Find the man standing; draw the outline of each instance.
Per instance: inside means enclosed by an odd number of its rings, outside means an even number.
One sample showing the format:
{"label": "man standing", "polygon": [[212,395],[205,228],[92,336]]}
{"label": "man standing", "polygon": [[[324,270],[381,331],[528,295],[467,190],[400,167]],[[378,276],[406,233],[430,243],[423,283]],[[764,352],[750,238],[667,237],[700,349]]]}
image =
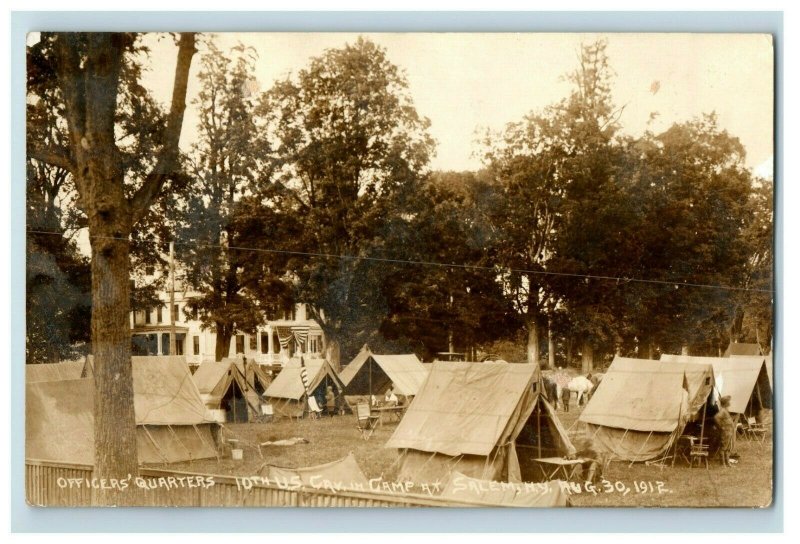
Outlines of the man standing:
{"label": "man standing", "polygon": [[714,421],[720,432],[720,454],[722,462],[724,466],[731,466],[730,460],[730,456],[733,446],[733,442],[735,434],[735,428],[732,416],[728,410],[731,398],[730,396],[723,396],[720,400],[720,405],[719,410],[714,417]]}

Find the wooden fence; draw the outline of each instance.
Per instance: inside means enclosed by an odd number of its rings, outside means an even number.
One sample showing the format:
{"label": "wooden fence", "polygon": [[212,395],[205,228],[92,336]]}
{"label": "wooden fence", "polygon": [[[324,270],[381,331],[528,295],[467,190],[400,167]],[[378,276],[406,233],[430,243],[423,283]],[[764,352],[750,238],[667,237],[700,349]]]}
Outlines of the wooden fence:
{"label": "wooden fence", "polygon": [[[157,469],[140,469],[140,476],[148,484],[156,487],[140,492],[141,506],[255,507],[460,507],[499,506],[477,501],[443,499],[438,497],[413,494],[397,494],[373,491],[336,491],[304,487],[294,489],[274,484],[254,483],[250,489],[245,489],[231,476],[179,472]],[[29,504],[35,506],[90,506],[94,505],[92,486],[92,467],[87,465],[74,465],[26,459],[26,497]],[[213,477],[213,485],[206,487],[196,483]],[[156,485],[166,483],[172,477],[174,486],[168,487]],[[187,482],[191,479],[194,486],[190,488]]]}

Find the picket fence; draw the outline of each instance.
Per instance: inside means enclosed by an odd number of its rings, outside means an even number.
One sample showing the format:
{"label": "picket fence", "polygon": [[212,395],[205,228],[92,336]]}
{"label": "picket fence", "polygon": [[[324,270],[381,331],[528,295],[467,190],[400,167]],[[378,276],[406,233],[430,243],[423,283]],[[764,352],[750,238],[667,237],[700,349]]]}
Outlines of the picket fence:
{"label": "picket fence", "polygon": [[[443,499],[439,497],[371,491],[335,491],[305,487],[292,489],[272,484],[256,483],[249,489],[240,488],[233,476],[216,475],[142,468],[139,475],[146,479],[169,477],[204,478],[213,477],[214,485],[209,486],[171,488],[159,487],[141,492],[137,501],[140,506],[238,507],[482,507],[498,505],[476,501]],[[94,505],[92,488],[85,485],[71,487],[66,483],[72,480],[92,481],[92,466],[78,465],[28,459],[26,463],[26,499],[31,506],[82,507]]]}

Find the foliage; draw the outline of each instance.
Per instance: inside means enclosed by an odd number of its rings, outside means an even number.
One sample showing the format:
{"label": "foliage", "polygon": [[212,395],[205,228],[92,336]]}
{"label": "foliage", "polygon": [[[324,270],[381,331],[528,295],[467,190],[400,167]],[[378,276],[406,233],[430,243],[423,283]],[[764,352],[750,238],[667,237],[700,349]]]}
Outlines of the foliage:
{"label": "foliage", "polygon": [[263,175],[273,183],[264,196],[270,207],[284,215],[294,238],[268,241],[268,247],[296,253],[285,263],[293,278],[296,299],[306,302],[327,336],[331,358],[336,360],[338,346],[342,341],[347,355],[353,354],[375,327],[375,319],[386,305],[380,296],[377,280],[385,267],[363,258],[382,255],[382,240],[392,219],[402,217],[417,194],[434,144],[426,132],[429,122],[417,114],[409,95],[407,82],[399,69],[388,61],[384,50],[361,37],[353,44],[327,51],[292,78],[277,83],[265,95],[257,111],[262,118],[260,137]]}

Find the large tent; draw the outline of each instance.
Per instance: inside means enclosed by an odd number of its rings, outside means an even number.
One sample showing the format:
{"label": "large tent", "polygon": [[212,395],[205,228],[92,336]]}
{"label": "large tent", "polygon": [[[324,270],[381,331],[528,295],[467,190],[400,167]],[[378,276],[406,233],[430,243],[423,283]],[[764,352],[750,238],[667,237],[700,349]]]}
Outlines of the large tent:
{"label": "large tent", "polygon": [[86,361],[66,361],[57,363],[41,364],[26,364],[26,383],[31,383],[49,381],[56,381],[74,379],[78,379],[92,376],[92,368],[87,359]]}
{"label": "large tent", "polygon": [[731,400],[729,409],[731,413],[752,416],[756,415],[761,408],[772,408],[772,391],[765,356],[739,356],[719,358],[715,357],[701,357],[681,355],[662,354],[660,361],[706,365],[710,364],[714,370],[715,382],[715,392],[717,397],[730,396]]}
{"label": "large tent", "polygon": [[[327,360],[318,358],[303,358],[301,364],[301,359],[291,359],[283,368],[267,389],[263,395],[272,406],[275,416],[294,417],[300,417],[304,414],[307,404],[307,396],[313,396],[318,399],[324,399],[325,392],[328,386],[332,386],[337,396],[341,394],[343,387],[341,380],[333,368]],[[305,366],[307,390],[300,374]]]}
{"label": "large tent", "polygon": [[344,395],[383,395],[391,386],[395,394],[406,397],[412,397],[416,395],[428,375],[428,371],[415,354],[384,355],[372,353],[366,345],[351,362],[342,370],[340,377],[344,385]]}
{"label": "large tent", "polygon": [[574,454],[575,450],[552,407],[538,390],[538,368],[533,364],[481,363],[438,361],[432,364],[430,373],[386,446],[400,450],[399,479],[420,482],[446,481],[454,470],[473,478],[509,482],[540,480],[541,473],[535,459],[539,458]]}
{"label": "large tent", "polygon": [[[171,463],[217,456],[212,424],[204,416],[205,409],[186,365],[176,361],[161,361],[133,360],[134,407],[137,429],[138,458],[140,463]],[[82,464],[93,464],[94,458],[94,382],[91,378],[28,383],[26,390],[26,458]]]}
{"label": "large tent", "polygon": [[679,363],[616,357],[579,418],[581,422],[587,424],[592,435],[595,449],[617,459],[632,461],[644,461],[657,458],[666,452],[681,433],[689,421],[700,418],[702,422],[704,408],[711,395],[714,384],[714,371],[710,364]]}
{"label": "large tent", "polygon": [[246,422],[260,417],[262,401],[260,395],[265,390],[256,386],[262,382],[256,380],[254,372],[252,381],[246,378],[247,367],[252,365],[226,360],[219,362],[205,362],[199,365],[192,378],[197,386],[202,400],[207,408],[214,410],[225,410],[226,420],[232,422]]}
{"label": "large tent", "polygon": [[761,355],[761,349],[759,344],[755,343],[741,343],[731,342],[722,357],[741,356],[757,356]]}

